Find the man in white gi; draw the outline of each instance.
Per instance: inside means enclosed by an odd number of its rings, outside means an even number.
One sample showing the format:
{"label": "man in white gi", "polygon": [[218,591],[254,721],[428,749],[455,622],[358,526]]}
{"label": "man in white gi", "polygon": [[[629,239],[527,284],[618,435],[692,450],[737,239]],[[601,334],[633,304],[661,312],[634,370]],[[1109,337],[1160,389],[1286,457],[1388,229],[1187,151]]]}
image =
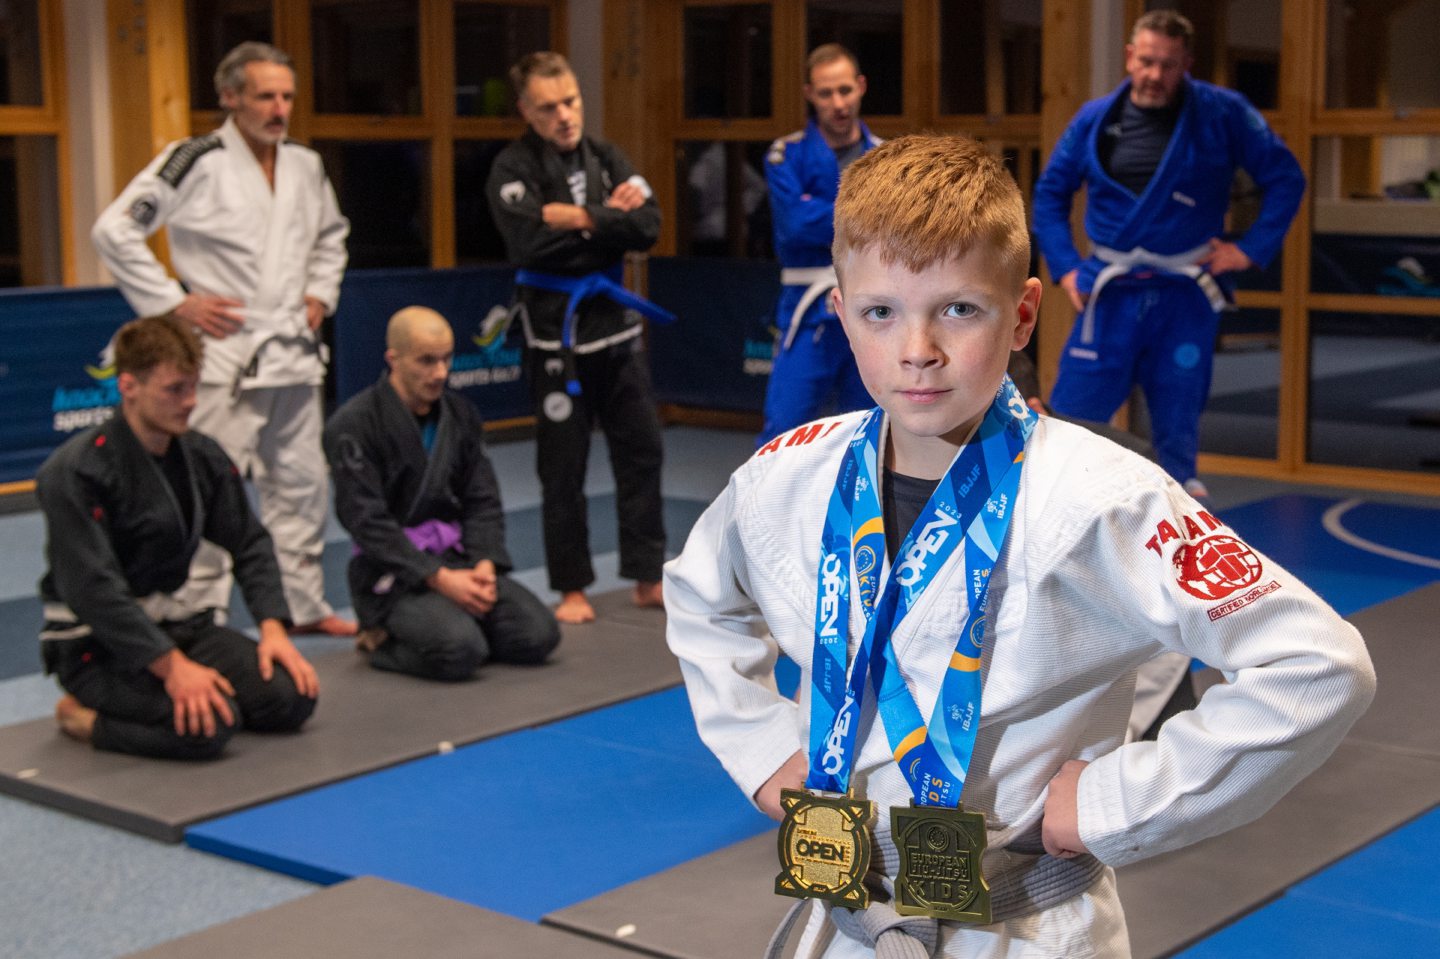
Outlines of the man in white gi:
{"label": "man in white gi", "polygon": [[[318,331],[325,317],[334,313],[347,257],[348,228],[318,154],[286,138],[296,83],[289,56],[268,44],[244,43],[229,52],[218,67],[214,83],[228,118],[216,132],[171,144],[140,173],[99,217],[91,238],[137,316],[173,313],[204,334],[205,357],[192,427],[216,439],[243,473],[250,472],[259,492],[261,518],[274,540],[296,633],[354,634],[355,624],[336,617],[324,598],[321,564],[328,484],[321,442],[323,419],[320,394],[326,360]],[[207,544],[198,554],[182,599],[196,608],[228,610],[231,585],[228,557]],[[177,279],[168,276],[144,240],[165,225]]]}

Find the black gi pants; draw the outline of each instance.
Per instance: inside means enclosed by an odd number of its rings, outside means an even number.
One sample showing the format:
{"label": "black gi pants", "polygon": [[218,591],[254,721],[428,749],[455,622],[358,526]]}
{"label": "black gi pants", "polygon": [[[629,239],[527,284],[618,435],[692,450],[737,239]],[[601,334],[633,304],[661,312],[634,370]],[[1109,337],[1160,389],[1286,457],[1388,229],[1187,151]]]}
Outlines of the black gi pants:
{"label": "black gi pants", "polygon": [[269,683],[260,677],[256,642],[235,630],[216,625],[208,612],[182,622],[161,623],[161,628],[186,656],[223,674],[237,694],[229,703],[238,725],[227,727],[217,715],[215,736],[175,733],[174,705],[161,680],[147,670],[136,673],[120,673],[107,666],[103,651],[80,641],[65,641],[52,663],[61,686],[87,707],[98,711],[92,742],[96,749],[158,758],[179,759],[209,759],[218,755],[238,727],[261,732],[291,732],[299,729],[315,708],[316,701],[300,694],[286,669],[277,665]]}
{"label": "black gi pants", "polygon": [[541,663],[560,642],[559,626],[550,610],[525,587],[506,576],[499,576],[497,586],[498,599],[491,611],[482,617],[474,617],[445,596],[428,589],[403,596],[396,603],[383,624],[390,638],[371,654],[370,664],[375,668],[445,681],[467,680],[479,666],[490,660],[520,664]]}
{"label": "black gi pants", "polygon": [[542,513],[549,587],[560,592],[582,590],[594,582],[584,486],[591,431],[597,418],[608,443],[616,489],[619,536],[620,576],[642,582],[660,581],[665,548],[661,492],[662,448],[660,426],[650,382],[647,358],[639,336],[606,349],[574,356],[583,394],[574,398],[565,393],[565,380],[558,353],[528,349],[527,364],[537,422],[537,471],[542,487]]}

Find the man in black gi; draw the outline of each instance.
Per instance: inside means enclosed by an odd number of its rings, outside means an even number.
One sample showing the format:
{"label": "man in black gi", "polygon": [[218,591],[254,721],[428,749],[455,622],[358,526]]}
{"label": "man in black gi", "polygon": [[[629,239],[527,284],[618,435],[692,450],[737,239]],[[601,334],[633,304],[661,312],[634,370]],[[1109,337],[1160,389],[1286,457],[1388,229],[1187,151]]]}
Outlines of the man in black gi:
{"label": "man in black gi", "polygon": [[361,643],[375,668],[449,681],[468,679],[483,662],[541,663],[558,644],[561,636],[554,616],[529,590],[505,575],[511,568],[497,481],[484,449],[482,419],[468,399],[446,389],[455,344],[451,327],[441,315],[425,307],[407,307],[389,319],[385,357],[390,371],[351,399],[331,417],[324,430],[324,448],[331,467],[337,516],[354,539],[356,551],[349,564],[349,583],[361,630]]}
{"label": "man in black gi", "polygon": [[[202,347],[191,327],[170,315],[131,321],[117,333],[114,350],[121,409],[109,421],[71,438],[50,456],[37,476],[37,493],[47,526],[47,570],[39,585],[46,620],[40,643],[45,666],[67,692],[55,709],[62,731],[99,749],[165,758],[196,759],[215,757],[239,726],[255,731],[295,731],[313,712],[318,694],[317,674],[287,637],[288,611],[271,539],[249,507],[242,480],[216,441],[187,429],[195,404]],[[259,627],[259,643],[214,622],[214,610],[191,610],[170,595],[186,582],[191,560],[202,537],[230,553],[242,594]]]}
{"label": "man in black gi", "polygon": [[537,422],[537,468],[542,487],[545,549],[550,586],[563,595],[554,615],[563,622],[587,622],[596,616],[583,591],[595,581],[589,550],[584,483],[592,423],[597,418],[608,442],[615,479],[619,525],[620,576],[635,580],[634,600],[640,606],[662,606],[660,582],[665,546],[660,485],[662,445],[638,317],[616,302],[615,287],[596,292],[594,284],[619,282],[625,252],[647,250],[658,238],[661,215],[648,184],[616,146],[583,134],[583,99],[567,60],[555,52],[540,52],[524,56],[509,72],[520,110],[531,129],[496,158],[487,182],[488,204],[517,271],[516,309],[526,332],[528,370]]}

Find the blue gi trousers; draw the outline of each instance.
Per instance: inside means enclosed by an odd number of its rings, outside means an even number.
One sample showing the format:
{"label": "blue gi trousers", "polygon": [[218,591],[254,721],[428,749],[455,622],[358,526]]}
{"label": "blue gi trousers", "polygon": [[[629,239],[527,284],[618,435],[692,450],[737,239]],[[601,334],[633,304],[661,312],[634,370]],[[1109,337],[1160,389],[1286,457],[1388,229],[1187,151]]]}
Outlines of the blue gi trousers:
{"label": "blue gi trousers", "polygon": [[817,325],[804,327],[797,334],[790,348],[780,350],[775,357],[767,388],[764,412],[765,421],[756,446],[761,445],[778,435],[821,416],[831,395],[835,395],[835,412],[840,413],[873,407],[874,403],[861,380],[848,340],[838,318]]}
{"label": "blue gi trousers", "polygon": [[1120,277],[1105,286],[1095,306],[1093,342],[1082,342],[1082,317],[1078,320],[1061,357],[1058,379],[1049,402],[1058,414],[1103,422],[1109,419],[1127,398],[1133,384],[1138,383],[1146,396],[1152,427],[1152,440],[1160,465],[1180,483],[1196,476],[1200,416],[1209,394],[1218,317],[1193,281],[1181,276]]}

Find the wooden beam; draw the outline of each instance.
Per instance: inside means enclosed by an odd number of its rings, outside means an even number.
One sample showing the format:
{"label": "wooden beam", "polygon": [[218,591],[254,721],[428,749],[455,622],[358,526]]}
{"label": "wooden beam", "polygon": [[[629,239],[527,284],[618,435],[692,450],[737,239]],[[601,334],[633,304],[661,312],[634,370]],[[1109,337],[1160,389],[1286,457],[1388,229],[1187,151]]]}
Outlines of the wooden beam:
{"label": "wooden beam", "polygon": [[[1280,324],[1281,365],[1277,430],[1277,463],[1284,472],[1295,473],[1304,465],[1308,432],[1309,360],[1309,320],[1305,302],[1310,283],[1313,195],[1307,190],[1283,246],[1282,297]],[[1281,68],[1279,98],[1280,112],[1287,117],[1287,142],[1303,170],[1313,177],[1314,153],[1310,122],[1315,113],[1317,85],[1313,80],[1320,68],[1315,46],[1322,41],[1315,10],[1324,4],[1289,0],[1282,5]]]}
{"label": "wooden beam", "polygon": [[[1046,158],[1078,109],[1088,98],[1091,65],[1089,53],[1091,6],[1089,0],[1044,0],[1042,36],[1042,88],[1044,92],[1040,121],[1040,145]],[[1060,356],[1075,319],[1074,311],[1060,287],[1049,284],[1042,299],[1037,345],[1037,365],[1043,390],[1046,394],[1055,381]],[[1072,224],[1078,239],[1084,235],[1079,226],[1084,206],[1077,199]]]}

